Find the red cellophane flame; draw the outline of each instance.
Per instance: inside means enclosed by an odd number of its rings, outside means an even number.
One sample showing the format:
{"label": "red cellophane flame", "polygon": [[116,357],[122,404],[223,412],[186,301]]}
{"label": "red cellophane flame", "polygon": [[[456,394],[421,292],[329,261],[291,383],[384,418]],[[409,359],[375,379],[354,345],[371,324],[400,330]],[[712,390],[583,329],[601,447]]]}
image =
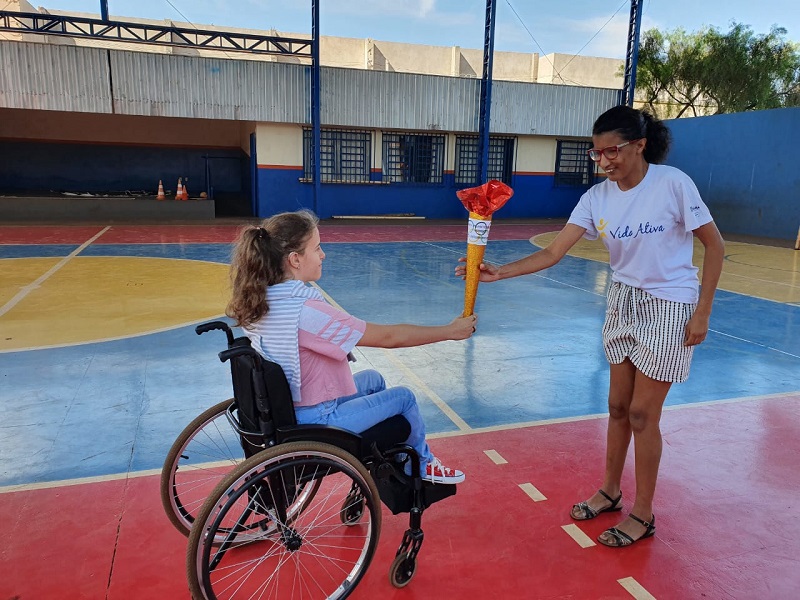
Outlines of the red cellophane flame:
{"label": "red cellophane flame", "polygon": [[513,194],[513,190],[509,186],[498,180],[492,180],[480,186],[460,190],[456,192],[457,196],[468,211],[475,213],[484,218],[490,218],[493,213],[504,205]]}

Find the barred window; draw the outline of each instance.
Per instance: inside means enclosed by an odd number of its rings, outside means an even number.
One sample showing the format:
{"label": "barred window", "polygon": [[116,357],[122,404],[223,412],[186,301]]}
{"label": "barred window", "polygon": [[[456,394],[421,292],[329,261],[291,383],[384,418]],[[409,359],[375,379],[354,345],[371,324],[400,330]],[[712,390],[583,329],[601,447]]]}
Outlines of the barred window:
{"label": "barred window", "polygon": [[[489,180],[496,179],[510,185],[513,173],[514,159],[515,137],[489,136],[489,154],[487,170],[487,176]],[[479,140],[478,136],[456,136],[455,163],[455,183],[460,184],[476,184],[478,176],[478,152]]]}
{"label": "barred window", "polygon": [[555,187],[587,187],[593,184],[595,171],[594,164],[586,153],[592,146],[592,142],[558,140],[557,145],[557,151],[554,180]]}
{"label": "barred window", "polygon": [[434,184],[441,184],[443,180],[445,143],[445,136],[440,134],[436,135],[424,134],[408,134],[384,132],[382,136],[383,142],[383,169],[382,178],[383,182]]}
{"label": "barred window", "polygon": [[[320,170],[322,182],[369,182],[370,178],[371,154],[371,132],[362,130],[321,129],[320,138]],[[303,131],[303,159],[304,179],[313,180],[312,130],[308,128]]]}

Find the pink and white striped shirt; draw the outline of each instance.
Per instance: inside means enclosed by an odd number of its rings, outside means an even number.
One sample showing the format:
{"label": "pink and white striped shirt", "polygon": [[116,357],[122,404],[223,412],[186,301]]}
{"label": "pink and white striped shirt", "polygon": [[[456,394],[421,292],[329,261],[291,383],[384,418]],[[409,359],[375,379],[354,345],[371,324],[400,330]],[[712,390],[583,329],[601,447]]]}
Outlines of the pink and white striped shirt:
{"label": "pink and white striped shirt", "polygon": [[319,403],[355,393],[356,389],[347,358],[366,330],[366,322],[328,304],[317,290],[299,281],[287,281],[267,288],[267,297],[270,309],[266,317],[244,329],[254,348],[267,359],[277,363],[283,368],[290,386],[295,406],[312,406]]}
{"label": "pink and white striped shirt", "polygon": [[299,348],[301,379],[301,400],[296,406],[310,406],[325,401],[355,393],[356,389],[347,356],[364,334],[366,322],[335,308],[323,300],[307,300],[300,313],[298,342]]}

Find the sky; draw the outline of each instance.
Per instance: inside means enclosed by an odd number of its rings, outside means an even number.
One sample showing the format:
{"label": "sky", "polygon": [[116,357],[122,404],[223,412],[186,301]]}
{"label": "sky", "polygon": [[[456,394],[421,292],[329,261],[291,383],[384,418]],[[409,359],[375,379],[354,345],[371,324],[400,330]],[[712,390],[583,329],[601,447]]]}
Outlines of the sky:
{"label": "sky", "polygon": [[[550,1],[524,0],[496,0],[495,50],[541,54],[560,53],[624,59],[630,11],[630,0],[570,0]],[[319,0],[321,34],[326,35],[440,46],[483,47],[486,1],[482,0]],[[108,0],[110,18],[122,20],[126,17],[185,20],[197,26],[205,24],[294,33],[311,33],[311,0]],[[652,28],[669,31],[679,28],[692,32],[709,26],[728,32],[733,21],[749,25],[756,34],[768,33],[773,24],[785,28],[788,40],[800,42],[800,11],[795,0],[644,0],[642,31]],[[49,9],[100,14],[100,0],[28,0],[31,4]],[[9,1],[0,0],[0,10]]]}

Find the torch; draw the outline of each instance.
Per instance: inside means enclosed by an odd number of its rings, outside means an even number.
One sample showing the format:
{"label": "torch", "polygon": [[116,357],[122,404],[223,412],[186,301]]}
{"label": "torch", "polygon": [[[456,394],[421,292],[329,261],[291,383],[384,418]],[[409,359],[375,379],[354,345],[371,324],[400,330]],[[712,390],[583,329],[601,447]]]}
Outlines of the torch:
{"label": "torch", "polygon": [[487,242],[493,213],[504,205],[513,194],[513,190],[505,184],[496,180],[492,180],[480,186],[457,191],[456,194],[469,213],[467,244],[466,281],[463,317],[469,316],[473,314],[476,299],[480,273],[480,265],[483,259]]}

